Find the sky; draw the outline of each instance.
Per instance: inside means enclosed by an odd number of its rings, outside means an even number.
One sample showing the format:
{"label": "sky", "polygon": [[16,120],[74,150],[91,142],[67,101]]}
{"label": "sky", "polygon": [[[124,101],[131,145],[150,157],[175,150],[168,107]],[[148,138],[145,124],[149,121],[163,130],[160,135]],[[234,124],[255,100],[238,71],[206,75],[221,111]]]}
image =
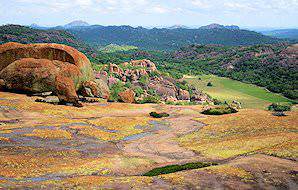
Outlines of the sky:
{"label": "sky", "polygon": [[74,20],[83,20],[91,24],[110,25],[152,26],[170,26],[175,25],[200,26],[215,23],[227,25],[237,25],[243,27],[257,27],[298,28],[298,0],[0,0],[0,24],[14,24],[29,25],[33,23],[44,26],[50,26],[63,25]]}

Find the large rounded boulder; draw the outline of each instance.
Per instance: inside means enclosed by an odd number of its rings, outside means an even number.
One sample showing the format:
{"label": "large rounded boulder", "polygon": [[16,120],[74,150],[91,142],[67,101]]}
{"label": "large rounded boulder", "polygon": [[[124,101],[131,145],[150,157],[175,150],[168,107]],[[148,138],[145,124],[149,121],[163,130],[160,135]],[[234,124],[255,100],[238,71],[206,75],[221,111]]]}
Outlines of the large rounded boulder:
{"label": "large rounded boulder", "polygon": [[57,94],[61,102],[62,101],[78,104],[78,97],[77,92],[87,84],[91,84],[87,81],[94,81],[95,77],[89,60],[84,54],[73,48],[65,45],[57,44],[23,44],[12,42],[0,45],[0,77],[2,88],[27,92],[32,93],[38,93],[51,91]]}

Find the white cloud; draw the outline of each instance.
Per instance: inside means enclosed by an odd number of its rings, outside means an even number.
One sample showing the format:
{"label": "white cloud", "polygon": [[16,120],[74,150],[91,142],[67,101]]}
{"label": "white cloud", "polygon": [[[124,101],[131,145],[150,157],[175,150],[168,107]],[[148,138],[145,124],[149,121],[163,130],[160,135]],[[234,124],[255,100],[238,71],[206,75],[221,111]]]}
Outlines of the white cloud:
{"label": "white cloud", "polygon": [[206,9],[211,7],[211,1],[201,0],[191,0],[191,4],[199,8]]}
{"label": "white cloud", "polygon": [[[223,22],[231,22],[240,23],[250,20],[258,22],[262,15],[265,23],[268,23],[268,19],[283,16],[283,20],[291,20],[292,23],[296,23],[293,18],[296,17],[298,8],[298,0],[0,0],[0,13],[1,22],[8,20],[12,21],[17,20],[24,20],[23,23],[34,22],[37,20],[51,24],[67,22],[76,19],[80,19],[96,23],[100,22],[107,23],[122,23],[139,22],[137,24],[162,22],[166,23],[185,22],[192,23]],[[270,22],[277,22],[273,20]]]}

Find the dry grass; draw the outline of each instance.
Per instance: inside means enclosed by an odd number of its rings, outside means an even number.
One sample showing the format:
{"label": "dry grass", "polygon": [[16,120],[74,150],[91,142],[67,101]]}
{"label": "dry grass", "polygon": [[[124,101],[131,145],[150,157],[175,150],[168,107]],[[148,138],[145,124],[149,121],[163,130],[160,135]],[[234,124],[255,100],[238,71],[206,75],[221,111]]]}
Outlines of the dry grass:
{"label": "dry grass", "polygon": [[26,134],[23,136],[33,137],[37,137],[45,139],[71,139],[72,137],[71,133],[65,130],[57,129],[53,130],[45,129],[35,129],[31,132],[33,133]]}
{"label": "dry grass", "polygon": [[[297,124],[298,123],[297,112],[290,112],[288,117],[280,117],[272,116],[271,112],[260,110],[241,110],[240,113],[220,116],[210,116],[203,118],[199,118],[196,120],[209,124],[197,132],[187,135],[178,139],[181,145],[190,149],[196,151],[209,158],[227,158],[243,154],[254,152],[261,152],[279,155],[280,157],[294,158],[298,156],[296,151],[298,135],[297,132],[298,127]],[[284,147],[286,151],[283,150]]]}

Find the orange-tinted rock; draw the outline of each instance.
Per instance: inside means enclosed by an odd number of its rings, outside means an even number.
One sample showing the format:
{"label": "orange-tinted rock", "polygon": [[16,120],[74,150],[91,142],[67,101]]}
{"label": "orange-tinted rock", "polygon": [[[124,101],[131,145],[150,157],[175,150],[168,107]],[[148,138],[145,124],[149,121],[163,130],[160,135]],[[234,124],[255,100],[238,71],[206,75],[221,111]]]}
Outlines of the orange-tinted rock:
{"label": "orange-tinted rock", "polygon": [[95,81],[97,88],[98,92],[98,96],[101,98],[108,99],[110,95],[110,92],[107,82],[101,79],[96,79]]}
{"label": "orange-tinted rock", "polygon": [[0,71],[7,66],[13,62],[20,59],[25,58],[45,59],[52,60],[56,60],[73,64],[77,66],[81,72],[83,77],[82,80],[84,81],[93,80],[94,78],[93,72],[91,66],[91,64],[87,57],[84,54],[69,46],[64,45],[60,44],[47,43],[33,44],[23,44],[12,42],[11,42],[0,45]]}
{"label": "orange-tinted rock", "polygon": [[83,83],[83,87],[81,89],[81,94],[86,97],[99,97],[99,93],[97,88],[97,84],[93,81],[87,81]]}
{"label": "orange-tinted rock", "polygon": [[190,100],[190,95],[188,91],[186,90],[179,89],[178,92],[178,99],[181,100]]}
{"label": "orange-tinted rock", "polygon": [[0,79],[0,90],[5,88],[5,81],[2,79]]}
{"label": "orange-tinted rock", "polygon": [[121,92],[118,94],[120,98],[120,100],[126,103],[134,103],[135,101],[135,94],[133,90],[129,89],[123,92]]}
{"label": "orange-tinted rock", "polygon": [[85,55],[73,48],[65,45],[55,44],[28,44],[26,45],[12,42],[0,45],[0,79],[2,79],[5,88],[13,90],[20,90],[25,92],[36,93],[52,91],[55,92],[61,101],[74,103],[78,105],[78,97],[76,92],[81,89],[84,83],[88,81],[92,81],[95,79],[90,62]]}

